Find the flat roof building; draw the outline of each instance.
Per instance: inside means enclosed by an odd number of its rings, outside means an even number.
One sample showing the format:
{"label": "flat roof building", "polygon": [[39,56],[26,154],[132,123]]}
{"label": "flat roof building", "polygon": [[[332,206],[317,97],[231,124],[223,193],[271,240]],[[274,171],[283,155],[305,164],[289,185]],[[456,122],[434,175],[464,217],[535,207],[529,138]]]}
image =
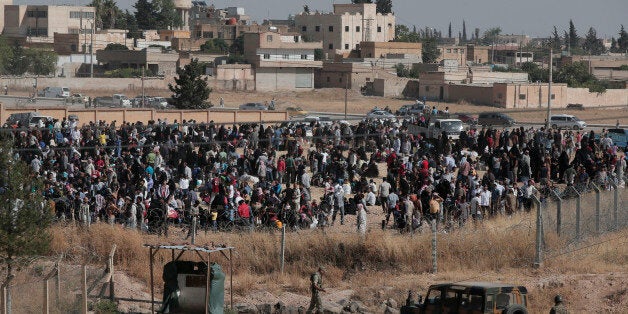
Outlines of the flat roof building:
{"label": "flat roof building", "polygon": [[53,41],[54,33],[71,34],[90,33],[93,26],[95,15],[95,8],[86,6],[63,6],[41,5],[6,5],[4,8],[4,27],[3,34],[8,37],[28,37],[34,40],[39,38],[43,41]]}

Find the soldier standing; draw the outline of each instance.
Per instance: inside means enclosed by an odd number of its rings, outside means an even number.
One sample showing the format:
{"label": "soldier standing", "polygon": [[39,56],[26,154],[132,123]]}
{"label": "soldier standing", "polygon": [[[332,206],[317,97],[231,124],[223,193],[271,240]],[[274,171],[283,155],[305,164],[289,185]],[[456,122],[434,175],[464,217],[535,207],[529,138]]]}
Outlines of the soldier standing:
{"label": "soldier standing", "polygon": [[312,295],[310,305],[306,313],[310,314],[311,313],[323,313],[322,301],[320,295],[319,291],[326,292],[322,285],[322,276],[325,272],[324,266],[319,266],[318,271],[312,274],[310,280],[311,278],[311,291]]}
{"label": "soldier standing", "polygon": [[567,314],[569,313],[563,303],[563,299],[561,295],[556,295],[554,299],[555,303],[555,305],[551,308],[550,313],[551,314]]}

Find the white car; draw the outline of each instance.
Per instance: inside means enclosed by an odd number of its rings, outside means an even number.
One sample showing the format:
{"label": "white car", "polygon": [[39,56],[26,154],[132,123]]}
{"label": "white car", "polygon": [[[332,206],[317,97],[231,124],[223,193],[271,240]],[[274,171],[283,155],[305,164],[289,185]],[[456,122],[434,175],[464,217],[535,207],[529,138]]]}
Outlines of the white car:
{"label": "white car", "polygon": [[550,123],[551,127],[556,129],[561,128],[565,129],[566,128],[576,130],[581,130],[587,127],[586,123],[578,118],[572,115],[563,114],[554,115],[550,116]]}
{"label": "white car", "polygon": [[372,119],[384,119],[395,120],[396,118],[396,116],[395,115],[384,110],[373,110],[367,114],[367,118]]}
{"label": "white car", "polygon": [[168,107],[168,103],[166,99],[163,97],[154,97],[150,102],[153,107],[155,107],[159,109],[164,109]]}

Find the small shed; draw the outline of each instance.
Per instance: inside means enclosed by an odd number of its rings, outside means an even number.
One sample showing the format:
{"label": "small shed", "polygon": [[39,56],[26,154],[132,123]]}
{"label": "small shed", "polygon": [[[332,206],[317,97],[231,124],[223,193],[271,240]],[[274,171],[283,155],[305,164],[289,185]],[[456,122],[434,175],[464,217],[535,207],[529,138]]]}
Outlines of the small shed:
{"label": "small shed", "polygon": [[[212,302],[211,295],[218,297],[224,295],[224,276],[219,265],[211,263],[211,253],[219,253],[229,261],[229,275],[230,307],[233,308],[233,296],[232,292],[233,280],[233,269],[232,252],[235,248],[224,245],[220,246],[201,246],[185,244],[177,245],[153,244],[145,244],[144,246],[149,248],[151,300],[151,313],[155,313],[154,268],[154,260],[157,253],[161,250],[170,250],[172,260],[163,267],[165,294],[169,294],[168,287],[177,287],[178,291],[177,305],[185,312],[203,313],[222,313],[222,308],[212,310],[211,304],[223,304],[223,299],[218,302]],[[180,260],[185,252],[194,252],[202,262],[195,262]],[[213,275],[222,286],[222,291],[211,292],[212,287],[219,287],[216,283],[211,282]],[[164,298],[164,303],[168,300]],[[201,304],[200,300],[204,300]]]}

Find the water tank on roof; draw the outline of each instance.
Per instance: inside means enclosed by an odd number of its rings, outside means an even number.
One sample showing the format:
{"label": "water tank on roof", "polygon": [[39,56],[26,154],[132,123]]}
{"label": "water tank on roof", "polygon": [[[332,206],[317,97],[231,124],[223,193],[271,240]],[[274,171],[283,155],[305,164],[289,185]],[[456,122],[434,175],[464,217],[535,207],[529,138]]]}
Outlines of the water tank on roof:
{"label": "water tank on roof", "polygon": [[226,25],[236,25],[237,23],[237,19],[235,18],[228,18],[230,19],[226,20]]}

